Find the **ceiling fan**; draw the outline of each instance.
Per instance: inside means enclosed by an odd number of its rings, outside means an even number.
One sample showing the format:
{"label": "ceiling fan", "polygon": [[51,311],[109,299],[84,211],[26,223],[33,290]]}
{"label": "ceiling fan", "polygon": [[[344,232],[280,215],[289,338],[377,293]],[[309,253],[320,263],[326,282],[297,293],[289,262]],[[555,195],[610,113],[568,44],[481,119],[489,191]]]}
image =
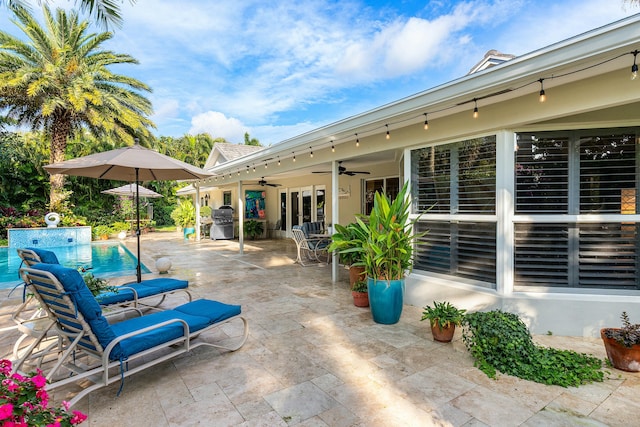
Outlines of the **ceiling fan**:
{"label": "ceiling fan", "polygon": [[268,186],[277,187],[281,185],[281,184],[268,183],[266,180],[265,181],[263,176],[262,179],[258,181],[258,184],[261,186]]}
{"label": "ceiling fan", "polygon": [[[339,169],[339,175],[343,175],[353,176],[357,174],[370,174],[370,172],[366,171],[355,171],[347,170],[347,168],[342,166],[342,161],[338,161],[339,166],[338,171]],[[313,173],[331,173],[331,171],[313,171]]]}

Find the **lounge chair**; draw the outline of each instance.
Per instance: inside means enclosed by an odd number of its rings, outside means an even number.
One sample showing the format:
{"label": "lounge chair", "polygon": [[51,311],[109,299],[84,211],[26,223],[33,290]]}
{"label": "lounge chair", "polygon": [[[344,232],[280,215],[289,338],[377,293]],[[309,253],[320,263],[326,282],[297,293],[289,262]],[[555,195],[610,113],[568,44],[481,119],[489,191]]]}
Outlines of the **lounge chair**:
{"label": "lounge chair", "polygon": [[[106,306],[112,305],[140,307],[145,306],[151,306],[156,307],[164,302],[165,298],[170,295],[180,292],[185,292],[189,301],[193,299],[188,289],[188,281],[171,278],[155,278],[145,280],[139,282],[126,283],[117,287],[117,292],[108,291],[100,294],[96,298],[101,305]],[[37,248],[18,248],[17,251],[24,264],[28,266],[32,266],[37,263],[59,264],[58,258],[53,251]],[[152,305],[149,304],[153,297],[160,297],[159,301],[154,300]]]}
{"label": "lounge chair", "polygon": [[[34,307],[33,298],[25,288],[23,302],[12,315],[12,320],[21,335],[13,345],[13,366],[19,370],[26,361],[40,368],[56,345],[55,341],[50,343],[50,331],[54,323],[40,307]],[[156,278],[144,280],[139,283],[128,283],[117,287],[118,291],[104,291],[95,298],[103,307],[118,308],[123,308],[131,306],[137,309],[157,307],[164,302],[167,296],[182,292],[186,294],[188,301],[192,301],[192,297],[188,289],[188,281],[171,278]],[[38,248],[18,248],[17,251],[24,264],[29,267],[42,263],[55,265],[59,265],[59,261],[54,251]]]}
{"label": "lounge chair", "polygon": [[[84,383],[86,379],[93,384],[85,388],[69,401],[72,406],[93,390],[112,384],[147,368],[185,353],[196,347],[204,345],[235,351],[244,345],[248,336],[248,323],[241,315],[241,307],[205,299],[196,300],[165,311],[158,311],[110,324],[102,313],[101,307],[86,286],[80,273],[74,269],[55,264],[41,264],[20,269],[20,273],[27,286],[55,322],[55,330],[62,339],[62,347],[56,363],[50,368],[44,369],[50,390],[74,383]],[[193,342],[199,334],[237,319],[244,323],[241,337],[230,338],[215,344],[200,340]],[[133,313],[140,314],[139,310],[130,307]]]}
{"label": "lounge chair", "polygon": [[321,262],[328,263],[330,257],[328,256],[327,247],[330,241],[325,237],[315,237],[306,235],[302,227],[298,225],[292,227],[292,238],[296,244],[297,250],[297,257],[295,262],[303,266],[307,266],[311,263],[319,263]]}

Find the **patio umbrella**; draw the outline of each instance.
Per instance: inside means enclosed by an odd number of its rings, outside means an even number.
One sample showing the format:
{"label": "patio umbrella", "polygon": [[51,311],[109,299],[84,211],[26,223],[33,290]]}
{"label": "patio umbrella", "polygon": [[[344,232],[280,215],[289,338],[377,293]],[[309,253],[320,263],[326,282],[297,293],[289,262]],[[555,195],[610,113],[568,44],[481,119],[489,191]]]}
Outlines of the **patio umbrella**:
{"label": "patio umbrella", "polygon": [[159,198],[164,196],[154,191],[140,185],[132,184],[127,184],[122,186],[102,191],[101,193],[119,196],[127,196],[132,198],[136,196],[136,190],[138,191],[139,197],[152,198]]}
{"label": "patio umbrella", "polygon": [[140,146],[136,143],[135,145],[98,153],[45,166],[43,167],[51,174],[62,174],[74,176],[80,176],[123,181],[135,182],[136,214],[137,258],[137,282],[141,282],[140,241],[140,213],[139,208],[140,190],[139,181],[184,180],[208,178],[212,175],[199,168],[181,161]]}

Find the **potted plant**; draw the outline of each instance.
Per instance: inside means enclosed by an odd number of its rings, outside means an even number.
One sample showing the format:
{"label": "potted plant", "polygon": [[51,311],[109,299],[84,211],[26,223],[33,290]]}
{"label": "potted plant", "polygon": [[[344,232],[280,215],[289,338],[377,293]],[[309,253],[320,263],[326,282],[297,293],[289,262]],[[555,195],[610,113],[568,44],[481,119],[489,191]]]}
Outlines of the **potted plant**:
{"label": "potted plant", "polygon": [[253,240],[262,235],[264,230],[263,223],[255,220],[249,220],[244,223],[244,234],[249,238]]}
{"label": "potted plant", "polygon": [[640,324],[631,324],[627,313],[623,311],[621,316],[622,324],[622,328],[602,328],[600,332],[604,344],[608,359],[614,367],[625,371],[636,372],[640,371]]}
{"label": "potted plant", "polygon": [[466,310],[457,308],[448,302],[439,302],[433,301],[433,307],[426,305],[424,309],[421,321],[429,320],[434,340],[441,342],[450,342],[455,332],[455,327],[461,325]]}
{"label": "potted plant", "polygon": [[425,233],[414,233],[413,226],[419,218],[409,219],[410,204],[407,182],[392,202],[381,192],[376,192],[374,196],[374,205],[366,223],[362,218],[357,218],[357,223],[366,237],[362,242],[362,248],[363,262],[367,276],[369,301],[374,321],[383,324],[394,324],[398,322],[402,312],[404,296],[405,278],[406,273],[412,268],[414,242]]}
{"label": "potted plant", "polygon": [[194,226],[196,221],[195,212],[195,207],[190,199],[186,199],[182,200],[179,200],[178,205],[171,213],[171,217],[174,221],[177,226],[182,227],[185,239],[187,239],[189,235],[195,234],[195,230]]}
{"label": "potted plant", "polygon": [[92,227],[92,234],[95,240],[96,239],[105,240],[109,239],[110,234],[112,234],[114,230],[111,226],[103,224],[102,224]]}
{"label": "potted plant", "polygon": [[366,276],[363,259],[363,244],[367,237],[367,233],[356,223],[351,223],[344,226],[337,224],[335,226],[335,232],[331,237],[331,241],[327,249],[330,252],[338,251],[340,262],[349,267],[350,285],[353,288],[357,281],[365,280]]}
{"label": "potted plant", "polygon": [[369,301],[367,287],[367,282],[364,280],[357,280],[351,287],[353,299],[354,301],[354,305],[358,307],[369,307]]}

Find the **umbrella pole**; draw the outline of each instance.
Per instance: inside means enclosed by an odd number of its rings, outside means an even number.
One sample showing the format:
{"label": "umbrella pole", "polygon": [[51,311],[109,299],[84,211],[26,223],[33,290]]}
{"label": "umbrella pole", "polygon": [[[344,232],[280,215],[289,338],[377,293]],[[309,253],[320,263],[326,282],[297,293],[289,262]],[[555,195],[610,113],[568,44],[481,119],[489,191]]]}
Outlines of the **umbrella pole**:
{"label": "umbrella pole", "polygon": [[136,270],[137,282],[140,283],[141,281],[141,275],[140,244],[140,217],[139,194],[139,168],[135,168],[136,190],[136,210],[137,224],[136,228],[137,246],[137,265]]}

